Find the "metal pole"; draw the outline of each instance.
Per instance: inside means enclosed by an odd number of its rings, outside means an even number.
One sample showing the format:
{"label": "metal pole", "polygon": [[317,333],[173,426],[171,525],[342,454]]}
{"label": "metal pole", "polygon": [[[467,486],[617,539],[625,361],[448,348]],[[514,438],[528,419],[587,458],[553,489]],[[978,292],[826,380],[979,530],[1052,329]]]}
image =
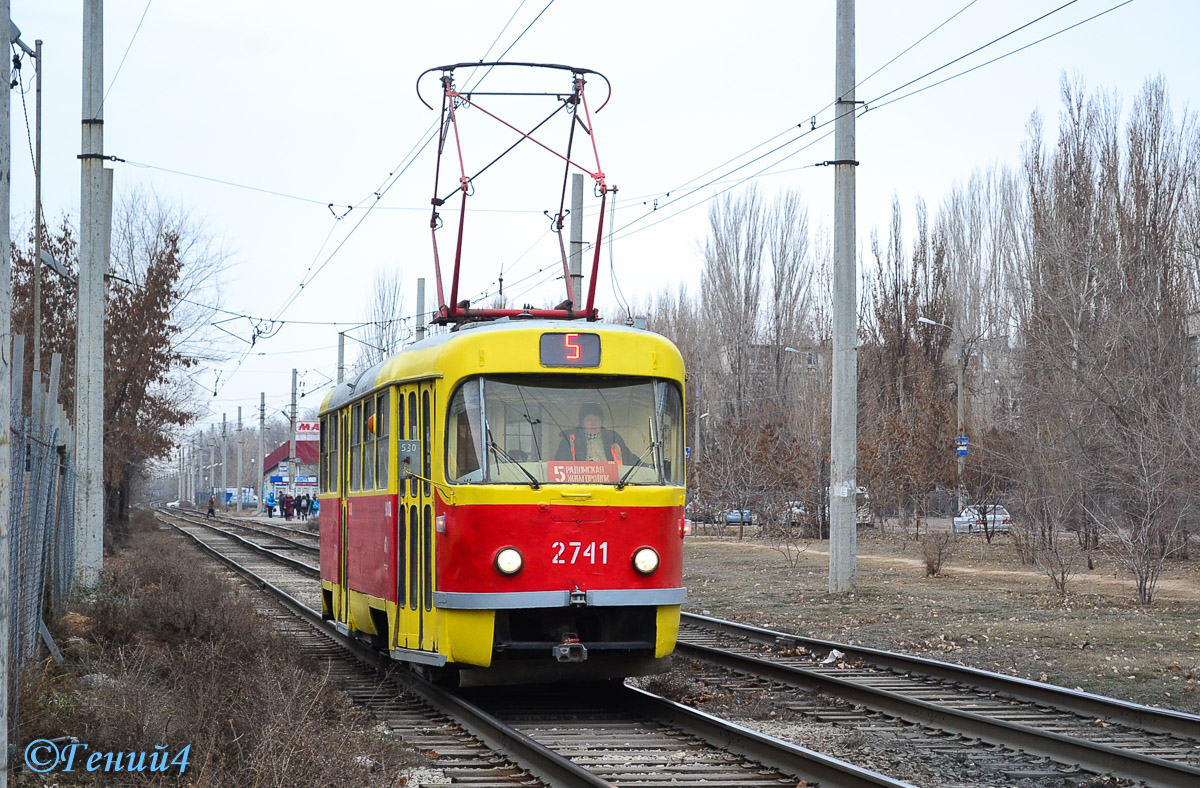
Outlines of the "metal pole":
{"label": "metal pole", "polygon": [[34,391],[40,385],[41,329],[42,246],[43,238],[41,190],[42,168],[42,40],[35,40],[36,81],[35,96],[35,242],[33,269],[33,377]]}
{"label": "metal pole", "polygon": [[77,284],[78,300],[75,417],[77,472],[75,507],[77,577],[81,588],[95,588],[100,582],[105,507],[103,481],[104,449],[103,445],[105,305],[105,289],[107,224],[103,206],[111,172],[103,168],[103,0],[84,0],[83,51],[80,268]]}
{"label": "metal pole", "polygon": [[578,312],[580,305],[580,297],[583,291],[582,259],[583,245],[583,201],[584,177],[580,172],[572,175],[570,259],[570,270],[572,282],[573,308]]}
{"label": "metal pole", "polygon": [[835,175],[833,341],[830,505],[831,522],[830,529],[829,588],[830,592],[845,592],[853,589],[856,577],[856,423],[857,417],[856,298],[855,131],[855,17],[854,0],[838,0],[836,43]]}
{"label": "metal pole", "polygon": [[416,337],[418,341],[424,339],[426,335],[425,312],[425,278],[418,278],[417,287],[417,316]]}
{"label": "metal pole", "polygon": [[237,469],[235,487],[236,510],[239,514],[242,510],[242,484],[244,479],[243,472],[243,438],[242,409],[240,405],[238,408],[238,417],[236,430],[237,436]]}
{"label": "metal pole", "polygon": [[266,473],[265,462],[266,458],[265,449],[265,392],[260,392],[260,419],[258,437],[258,473],[259,479],[258,483],[260,502],[265,502],[266,490]]}
{"label": "metal pole", "polygon": [[[10,550],[12,502],[12,456],[10,439],[12,426],[11,393],[8,383],[13,378],[14,364],[12,353],[11,309],[12,305],[11,276],[11,256],[3,253],[0,258],[0,440],[3,444],[0,454],[0,753],[4,759],[0,769],[0,788],[8,788],[9,683],[11,626],[10,613],[13,607],[10,588],[11,556]],[[0,98],[0,122],[4,123],[0,135],[0,237],[7,246],[10,232],[10,184],[11,180],[10,117],[10,90],[4,89]],[[0,24],[10,27],[10,0],[0,0]],[[0,67],[0,78],[6,88],[10,82],[10,61],[3,57],[4,63]]]}
{"label": "metal pole", "polygon": [[292,381],[289,437],[288,492],[294,495],[297,474],[296,470],[296,440],[297,402],[297,371],[294,367],[292,374]]}

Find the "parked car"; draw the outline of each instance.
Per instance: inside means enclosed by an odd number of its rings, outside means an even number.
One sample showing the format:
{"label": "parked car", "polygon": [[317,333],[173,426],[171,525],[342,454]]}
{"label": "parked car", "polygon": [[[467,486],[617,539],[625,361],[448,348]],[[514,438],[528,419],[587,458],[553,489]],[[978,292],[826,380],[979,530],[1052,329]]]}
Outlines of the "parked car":
{"label": "parked car", "polygon": [[[1012,530],[1012,522],[1010,514],[1004,507],[997,505],[986,505],[982,507],[967,507],[954,517],[953,524],[955,533],[964,533],[983,532],[986,524],[991,532],[1006,532]],[[986,509],[986,520],[980,509]]]}
{"label": "parked car", "polygon": [[802,503],[798,501],[790,501],[785,502],[783,515],[784,519],[787,524],[799,524],[804,522],[806,518],[806,511]]}
{"label": "parked car", "polygon": [[730,525],[746,525],[755,522],[755,517],[750,510],[731,510],[724,513],[724,523]]}

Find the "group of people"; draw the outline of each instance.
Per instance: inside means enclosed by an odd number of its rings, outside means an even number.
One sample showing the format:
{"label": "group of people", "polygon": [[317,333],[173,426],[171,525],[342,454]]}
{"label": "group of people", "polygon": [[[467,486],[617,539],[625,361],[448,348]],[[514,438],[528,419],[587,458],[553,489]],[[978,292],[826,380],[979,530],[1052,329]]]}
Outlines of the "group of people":
{"label": "group of people", "polygon": [[276,507],[280,509],[282,515],[286,521],[291,521],[294,515],[301,521],[307,521],[310,514],[319,514],[319,503],[318,499],[305,493],[299,496],[294,496],[289,492],[277,499],[273,490],[268,494],[265,505],[269,518],[273,518]]}

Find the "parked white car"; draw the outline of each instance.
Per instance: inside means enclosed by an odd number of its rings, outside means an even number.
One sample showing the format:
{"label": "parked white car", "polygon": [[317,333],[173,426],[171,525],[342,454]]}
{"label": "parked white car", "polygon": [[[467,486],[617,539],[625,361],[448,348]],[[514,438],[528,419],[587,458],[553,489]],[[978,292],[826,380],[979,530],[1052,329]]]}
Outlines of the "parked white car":
{"label": "parked white car", "polygon": [[[964,533],[983,532],[985,524],[992,533],[1012,531],[1012,522],[1010,514],[1004,507],[997,505],[986,505],[982,507],[967,507],[954,517],[953,524],[955,533]],[[986,519],[981,512],[981,508],[986,510]]]}

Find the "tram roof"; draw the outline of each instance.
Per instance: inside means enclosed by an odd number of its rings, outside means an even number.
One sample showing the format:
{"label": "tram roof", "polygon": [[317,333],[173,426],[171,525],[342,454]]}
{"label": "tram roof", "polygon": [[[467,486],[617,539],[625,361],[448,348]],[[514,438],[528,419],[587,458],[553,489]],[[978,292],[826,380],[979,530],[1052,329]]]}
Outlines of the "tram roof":
{"label": "tram roof", "polygon": [[[503,319],[494,321],[464,324],[452,331],[435,334],[404,348],[398,353],[346,379],[323,397],[320,413],[343,406],[380,387],[400,382],[434,379],[445,376],[446,368],[463,366],[463,361],[450,355],[483,343],[475,340],[496,339],[498,335],[538,335],[548,332],[576,331],[650,341],[656,351],[667,351],[669,355],[663,359],[665,368],[658,375],[666,377],[683,377],[683,363],[678,351],[670,340],[655,332],[624,325],[595,322],[536,319]],[[520,370],[484,367],[482,360],[476,373],[502,374]],[[614,374],[602,369],[581,369],[576,371],[588,374]],[[655,374],[631,372],[626,374]]]}

